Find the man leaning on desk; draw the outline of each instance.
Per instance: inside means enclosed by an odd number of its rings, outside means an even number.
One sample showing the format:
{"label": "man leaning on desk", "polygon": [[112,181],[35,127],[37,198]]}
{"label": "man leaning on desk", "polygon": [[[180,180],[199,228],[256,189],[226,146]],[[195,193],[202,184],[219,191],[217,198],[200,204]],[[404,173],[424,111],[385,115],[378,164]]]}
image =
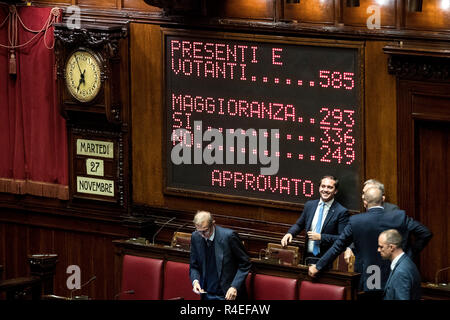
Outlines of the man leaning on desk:
{"label": "man leaning on desk", "polygon": [[307,243],[305,257],[305,264],[313,264],[330,248],[348,223],[349,217],[348,210],[335,200],[335,195],[337,194],[339,182],[337,178],[332,176],[324,176],[320,182],[319,189],[320,199],[315,200],[311,200],[305,203],[303,212],[297,221],[288,231],[281,241],[281,245],[285,246],[292,241],[293,237],[299,234],[302,230],[306,230]]}
{"label": "man leaning on desk", "polygon": [[211,213],[206,211],[198,211],[194,218],[194,223],[196,230],[192,233],[191,240],[190,265],[190,276],[192,283],[194,292],[201,295],[201,300],[238,300],[248,299],[246,290],[245,281],[251,267],[250,259],[237,233],[233,230],[221,227],[216,225]]}

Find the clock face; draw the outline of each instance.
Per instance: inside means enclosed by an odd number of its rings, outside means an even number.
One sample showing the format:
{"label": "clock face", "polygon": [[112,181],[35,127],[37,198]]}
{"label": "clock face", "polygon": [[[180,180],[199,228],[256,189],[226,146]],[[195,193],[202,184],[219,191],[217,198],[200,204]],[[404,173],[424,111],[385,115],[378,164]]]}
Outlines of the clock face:
{"label": "clock face", "polygon": [[66,86],[74,98],[81,102],[90,102],[96,97],[101,87],[101,76],[100,65],[97,58],[94,55],[87,51],[79,50],[71,54],[67,61],[65,70]]}

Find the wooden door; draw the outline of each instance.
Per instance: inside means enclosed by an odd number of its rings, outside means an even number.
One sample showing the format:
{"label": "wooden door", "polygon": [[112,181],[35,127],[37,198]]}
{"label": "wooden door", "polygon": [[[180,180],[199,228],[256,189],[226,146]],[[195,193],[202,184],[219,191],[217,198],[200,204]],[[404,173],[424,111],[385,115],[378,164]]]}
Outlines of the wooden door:
{"label": "wooden door", "polygon": [[[439,269],[450,266],[450,249],[449,245],[450,239],[450,211],[448,207],[450,196],[450,188],[449,184],[450,178],[450,122],[422,121],[417,123],[416,136],[418,161],[417,166],[418,170],[417,179],[417,207],[418,217],[421,222],[430,228],[434,236],[428,245],[422,253],[420,269],[422,270],[422,278],[434,281],[435,274]],[[448,283],[450,279],[449,272],[441,272],[438,277],[437,281]]]}
{"label": "wooden door", "polygon": [[[433,238],[421,254],[420,261],[417,261],[422,277],[422,282],[434,282],[436,273],[441,269],[450,266],[450,211],[448,207],[450,196],[450,188],[449,184],[450,176],[450,146],[449,142],[450,120],[450,83],[444,82],[398,80],[398,137],[398,184],[399,206],[411,216],[425,225],[433,232]],[[439,282],[449,283],[449,272],[443,271],[439,276]]]}

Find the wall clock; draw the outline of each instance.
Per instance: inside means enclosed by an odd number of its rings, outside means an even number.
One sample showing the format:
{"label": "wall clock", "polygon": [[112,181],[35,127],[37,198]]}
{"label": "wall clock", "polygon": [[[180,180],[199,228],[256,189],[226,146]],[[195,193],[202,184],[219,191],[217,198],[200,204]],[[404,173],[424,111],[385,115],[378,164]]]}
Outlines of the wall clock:
{"label": "wall clock", "polygon": [[71,29],[64,23],[55,24],[55,52],[57,71],[58,93],[62,116],[69,120],[87,119],[91,116],[97,116],[96,122],[105,118],[109,124],[120,125],[128,121],[127,107],[128,99],[128,26],[121,25],[86,24],[77,29]]}
{"label": "wall clock", "polygon": [[99,59],[95,54],[83,49],[78,49],[71,54],[67,60],[64,72],[67,89],[74,98],[83,103],[88,103],[95,99],[99,92],[102,86],[101,75],[101,64]]}

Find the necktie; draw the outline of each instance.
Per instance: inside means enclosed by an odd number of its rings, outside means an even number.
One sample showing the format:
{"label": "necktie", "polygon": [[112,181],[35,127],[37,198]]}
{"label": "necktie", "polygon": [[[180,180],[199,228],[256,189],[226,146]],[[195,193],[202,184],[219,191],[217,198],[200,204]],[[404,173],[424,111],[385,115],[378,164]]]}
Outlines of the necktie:
{"label": "necktie", "polygon": [[[324,208],[324,204],[322,201],[322,204],[320,206],[318,218],[314,231],[317,233],[320,233],[321,229],[323,214]],[[320,250],[320,248],[319,241],[314,241],[313,248],[313,253],[316,257],[319,254]]]}

